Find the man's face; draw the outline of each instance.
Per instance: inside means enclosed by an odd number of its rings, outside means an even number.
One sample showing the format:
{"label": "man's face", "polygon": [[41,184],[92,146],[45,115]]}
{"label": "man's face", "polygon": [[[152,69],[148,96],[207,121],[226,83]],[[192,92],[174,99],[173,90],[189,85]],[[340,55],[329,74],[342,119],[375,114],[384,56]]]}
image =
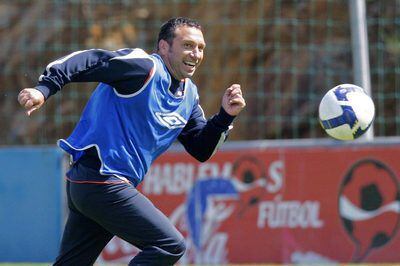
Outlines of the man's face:
{"label": "man's face", "polygon": [[172,75],[179,80],[192,77],[195,71],[202,61],[203,57],[203,53],[205,46],[205,42],[201,30],[193,27],[182,26],[175,29],[175,36],[170,46],[167,41],[161,40],[159,46],[159,52]]}

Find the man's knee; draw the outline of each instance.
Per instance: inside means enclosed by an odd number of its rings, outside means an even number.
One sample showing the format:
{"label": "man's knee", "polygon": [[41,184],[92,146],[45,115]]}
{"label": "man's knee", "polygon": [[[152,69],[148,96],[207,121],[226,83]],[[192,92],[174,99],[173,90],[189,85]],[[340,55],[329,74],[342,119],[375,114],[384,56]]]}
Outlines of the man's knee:
{"label": "man's knee", "polygon": [[184,254],[186,250],[186,246],[185,239],[183,238],[179,239],[177,239],[177,240],[167,245],[161,246],[158,248],[162,249],[161,255],[162,254],[165,258],[165,259],[169,261],[174,262],[178,261]]}
{"label": "man's knee", "polygon": [[129,263],[130,266],[137,265],[161,265],[159,266],[173,265],[183,256],[186,250],[186,244],[184,238],[181,238],[163,245],[152,246],[144,247],[142,251]]}
{"label": "man's knee", "polygon": [[178,259],[181,257],[182,257],[186,250],[186,244],[185,239],[184,239],[180,240],[180,241],[176,243],[175,247],[174,252],[171,253],[175,254],[177,254],[175,255],[179,258]]}

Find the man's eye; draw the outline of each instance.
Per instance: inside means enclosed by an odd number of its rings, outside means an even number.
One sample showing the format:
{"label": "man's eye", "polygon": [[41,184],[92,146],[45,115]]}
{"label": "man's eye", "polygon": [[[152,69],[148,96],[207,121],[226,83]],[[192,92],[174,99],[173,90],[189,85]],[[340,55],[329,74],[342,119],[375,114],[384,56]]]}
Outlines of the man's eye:
{"label": "man's eye", "polygon": [[187,48],[191,48],[193,46],[190,44],[184,44],[184,47]]}

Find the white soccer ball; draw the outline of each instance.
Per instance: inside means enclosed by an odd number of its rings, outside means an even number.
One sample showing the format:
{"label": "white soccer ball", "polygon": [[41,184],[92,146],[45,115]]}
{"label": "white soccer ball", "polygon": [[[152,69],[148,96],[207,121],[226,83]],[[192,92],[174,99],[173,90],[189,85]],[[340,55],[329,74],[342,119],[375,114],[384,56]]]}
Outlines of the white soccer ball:
{"label": "white soccer ball", "polygon": [[319,118],[322,128],[326,131],[329,136],[339,140],[352,140],[357,138],[364,134],[372,124],[375,114],[375,107],[373,101],[365,92],[362,88],[352,84],[341,84],[329,90],[322,99],[319,106]]}

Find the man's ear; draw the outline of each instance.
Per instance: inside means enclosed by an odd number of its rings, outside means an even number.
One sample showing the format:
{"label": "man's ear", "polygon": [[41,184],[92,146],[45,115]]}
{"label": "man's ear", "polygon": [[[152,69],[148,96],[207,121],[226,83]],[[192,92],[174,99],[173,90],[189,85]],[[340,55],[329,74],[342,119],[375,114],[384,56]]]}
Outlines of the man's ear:
{"label": "man's ear", "polygon": [[169,50],[169,43],[166,41],[165,40],[161,39],[158,44],[159,50],[159,52],[161,55],[165,55]]}

